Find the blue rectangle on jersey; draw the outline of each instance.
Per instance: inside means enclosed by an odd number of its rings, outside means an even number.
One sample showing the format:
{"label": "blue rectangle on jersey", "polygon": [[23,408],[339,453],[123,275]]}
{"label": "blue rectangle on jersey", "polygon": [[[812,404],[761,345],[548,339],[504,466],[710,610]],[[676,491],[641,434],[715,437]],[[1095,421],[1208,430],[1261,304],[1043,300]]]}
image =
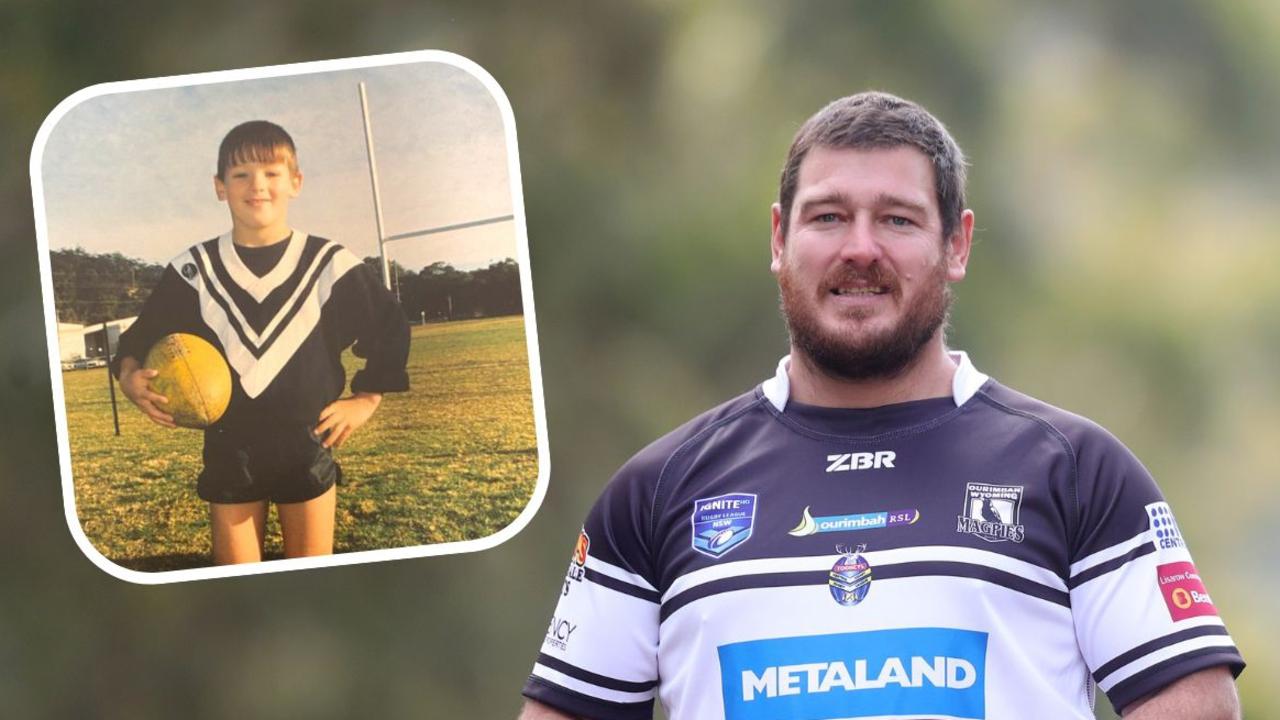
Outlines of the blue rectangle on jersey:
{"label": "blue rectangle on jersey", "polygon": [[718,647],[726,720],[813,720],[902,715],[915,717],[935,715],[959,718],[985,718],[985,663],[988,633],[948,628],[911,628],[759,640],[726,645]]}

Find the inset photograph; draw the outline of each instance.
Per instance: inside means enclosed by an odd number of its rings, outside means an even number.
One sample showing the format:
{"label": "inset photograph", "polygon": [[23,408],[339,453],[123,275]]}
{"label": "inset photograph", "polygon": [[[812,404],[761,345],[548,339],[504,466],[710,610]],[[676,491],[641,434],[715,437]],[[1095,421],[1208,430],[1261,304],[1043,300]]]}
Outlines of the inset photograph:
{"label": "inset photograph", "polygon": [[483,69],[456,54],[424,52],[101,85],[71,95],[46,119],[33,148],[32,171],[67,518],[74,537],[93,562],[123,580],[152,583],[478,550],[498,544],[526,525],[542,499],[549,467],[514,122],[506,95]]}

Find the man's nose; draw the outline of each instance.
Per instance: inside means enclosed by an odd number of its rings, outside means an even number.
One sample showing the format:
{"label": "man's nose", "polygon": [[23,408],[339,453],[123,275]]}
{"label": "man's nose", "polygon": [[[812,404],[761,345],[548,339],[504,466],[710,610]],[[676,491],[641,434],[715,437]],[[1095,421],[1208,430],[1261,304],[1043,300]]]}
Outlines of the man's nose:
{"label": "man's nose", "polygon": [[844,261],[860,267],[866,267],[882,256],[882,248],[878,239],[871,219],[860,215],[849,225],[840,248],[840,258]]}

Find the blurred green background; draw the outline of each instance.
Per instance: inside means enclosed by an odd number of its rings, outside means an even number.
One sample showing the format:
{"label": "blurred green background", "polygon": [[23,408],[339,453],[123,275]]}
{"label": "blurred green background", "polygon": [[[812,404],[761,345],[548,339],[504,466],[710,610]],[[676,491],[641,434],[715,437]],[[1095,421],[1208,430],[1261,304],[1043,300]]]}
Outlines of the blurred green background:
{"label": "blurred green background", "polygon": [[[605,480],[627,456],[676,424],[767,376],[786,345],[768,262],[768,207],[789,137],[805,117],[833,97],[873,86],[921,101],[947,123],[972,160],[970,200],[980,228],[969,278],[959,289],[951,343],[1008,385],[1099,420],[1135,450],[1161,481],[1217,604],[1251,665],[1240,685],[1249,717],[1280,715],[1270,680],[1280,676],[1275,613],[1280,586],[1273,520],[1280,509],[1280,382],[1278,183],[1280,172],[1280,6],[1272,2],[828,2],[434,3],[36,3],[0,2],[0,138],[6,159],[0,178],[0,368],[0,539],[6,576],[0,595],[0,698],[11,717],[512,717],[554,604],[582,516]],[[552,454],[551,488],[536,519],[513,540],[487,553],[157,587],[130,586],[99,571],[73,545],[63,515],[27,168],[31,144],[41,119],[67,94],[93,83],[426,48],[455,51],[488,68],[510,96],[518,126]]]}

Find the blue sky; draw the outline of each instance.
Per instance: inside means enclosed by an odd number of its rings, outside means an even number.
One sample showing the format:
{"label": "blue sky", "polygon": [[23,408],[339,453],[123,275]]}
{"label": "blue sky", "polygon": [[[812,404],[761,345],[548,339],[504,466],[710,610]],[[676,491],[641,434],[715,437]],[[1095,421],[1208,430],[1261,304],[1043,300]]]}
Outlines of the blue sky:
{"label": "blue sky", "polygon": [[[229,129],[248,119],[267,119],[282,125],[294,138],[304,179],[302,194],[290,206],[290,223],[296,228],[336,240],[363,257],[377,254],[375,216],[357,84],[366,82],[386,234],[390,235],[513,213],[505,135],[500,109],[486,87],[466,71],[437,61],[114,93],[93,97],[71,108],[51,131],[41,161],[50,249],[81,247],[92,253],[113,252],[162,263],[194,243],[230,229],[228,209],[215,198],[212,180],[218,144]],[[516,227],[511,221],[390,243],[389,256],[411,270],[441,260],[466,269],[516,255]]]}

